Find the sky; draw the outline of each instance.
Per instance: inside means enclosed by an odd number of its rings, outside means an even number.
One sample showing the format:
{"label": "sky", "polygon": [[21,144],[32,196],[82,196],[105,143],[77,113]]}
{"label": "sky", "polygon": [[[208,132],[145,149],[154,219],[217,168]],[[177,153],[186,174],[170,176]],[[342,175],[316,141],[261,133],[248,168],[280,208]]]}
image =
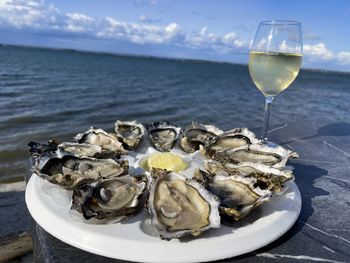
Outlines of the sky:
{"label": "sky", "polygon": [[350,0],[295,0],[291,1],[271,0],[212,0],[180,0],[174,1],[156,0],[29,0],[0,0],[0,43],[9,44],[61,48],[140,55],[177,58],[200,59],[248,64],[249,48],[259,21],[275,19],[296,20],[302,22],[303,32],[303,68],[310,68],[345,71],[350,72]]}

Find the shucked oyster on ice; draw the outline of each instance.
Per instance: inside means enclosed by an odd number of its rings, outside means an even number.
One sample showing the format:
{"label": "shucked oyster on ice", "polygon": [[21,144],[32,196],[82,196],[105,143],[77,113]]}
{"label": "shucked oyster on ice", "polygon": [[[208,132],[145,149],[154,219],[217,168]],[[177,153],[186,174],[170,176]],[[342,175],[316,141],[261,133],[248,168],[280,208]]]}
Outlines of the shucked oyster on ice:
{"label": "shucked oyster on ice", "polygon": [[134,150],[137,148],[141,141],[145,133],[145,129],[143,125],[142,124],[135,121],[121,121],[117,120],[115,124],[115,130],[117,134],[117,135],[123,143],[123,144],[125,148],[130,150]]}
{"label": "shucked oyster on ice", "polygon": [[100,146],[102,149],[102,151],[100,158],[113,158],[121,156],[119,155],[127,154],[127,152],[124,148],[122,143],[120,142],[115,134],[109,133],[101,129],[96,129],[92,127],[90,129],[83,133],[78,134],[75,136],[75,140],[79,143],[86,143]]}
{"label": "shucked oyster on ice", "polygon": [[135,176],[125,175],[116,178],[104,179],[81,185],[73,190],[73,200],[71,209],[80,212],[86,220],[94,218],[102,222],[108,221],[117,222],[136,212],[140,205],[139,201],[146,187],[147,181],[145,176]]}
{"label": "shucked oyster on ice", "polygon": [[199,146],[204,144],[208,140],[213,138],[218,135],[223,133],[223,131],[212,125],[207,125],[195,122],[192,122],[192,124],[184,130],[183,136],[180,142],[180,144],[183,150],[188,153],[192,153],[197,150],[199,150]]}
{"label": "shucked oyster on ice", "polygon": [[[230,162],[238,164],[238,163],[245,162],[261,163],[278,169],[284,168],[289,158],[298,158],[298,154],[295,152],[286,149],[280,146],[275,147],[271,147],[267,145],[263,144],[251,144],[247,145],[244,145],[240,147],[221,151],[218,151],[211,155],[209,154],[211,158],[222,163]],[[208,151],[204,150],[204,155],[208,155]]]}
{"label": "shucked oyster on ice", "polygon": [[219,203],[218,198],[207,191],[202,185],[195,181],[175,173],[171,173],[158,169],[152,169],[152,175],[155,179],[150,183],[149,190],[148,209],[151,215],[152,225],[158,233],[161,238],[169,240],[173,238],[191,234],[197,236],[209,228],[218,228],[220,225],[220,218],[218,210]]}
{"label": "shucked oyster on ice", "polygon": [[181,128],[174,125],[169,122],[154,122],[147,126],[148,137],[150,142],[153,147],[159,151],[164,152],[170,151],[175,145],[178,138],[181,133]]}
{"label": "shucked oyster on ice", "polygon": [[261,143],[256,137],[254,133],[250,131],[246,128],[236,128],[229,131],[220,134],[212,138],[205,143],[204,147],[206,155],[210,156],[214,154],[219,151],[222,151],[232,149],[246,145],[255,144]]}
{"label": "shucked oyster on ice", "polygon": [[238,174],[230,175],[224,172],[220,172],[215,175],[210,175],[198,170],[193,178],[201,183],[213,194],[220,198],[220,204],[219,208],[220,214],[225,215],[235,220],[239,220],[243,218],[255,208],[266,202],[271,198],[272,192],[265,187],[263,182],[259,182],[256,178],[243,176]]}
{"label": "shucked oyster on ice", "polygon": [[108,178],[120,176],[126,174],[129,168],[128,161],[115,161],[111,159],[98,159],[86,157],[78,157],[70,155],[65,155],[61,157],[54,153],[42,155],[38,158],[34,160],[34,164],[33,169],[36,174],[52,183],[57,184],[66,189],[72,189],[82,183],[104,178]]}

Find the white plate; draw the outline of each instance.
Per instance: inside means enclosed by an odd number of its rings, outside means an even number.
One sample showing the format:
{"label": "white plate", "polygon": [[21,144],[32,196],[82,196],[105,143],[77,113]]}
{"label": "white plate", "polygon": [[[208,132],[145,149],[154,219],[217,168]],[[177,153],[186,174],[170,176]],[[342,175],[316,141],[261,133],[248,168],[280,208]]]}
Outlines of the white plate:
{"label": "white plate", "polygon": [[174,239],[168,242],[148,234],[143,230],[145,224],[141,222],[145,216],[143,212],[120,223],[107,225],[96,225],[75,221],[69,213],[70,204],[64,201],[67,191],[52,186],[52,190],[62,194],[62,200],[55,200],[42,190],[42,184],[50,184],[33,174],[27,185],[26,194],[26,203],[30,213],[37,223],[50,234],[68,244],[89,252],[112,258],[132,261],[149,262],[192,262],[217,260],[236,256],[253,251],[266,245],[283,235],[295,222],[300,212],[301,206],[301,198],[298,188],[294,182],[288,182],[284,195],[274,196],[270,202],[258,208],[243,221],[235,224],[231,227],[222,225],[220,229],[210,229],[197,238]]}

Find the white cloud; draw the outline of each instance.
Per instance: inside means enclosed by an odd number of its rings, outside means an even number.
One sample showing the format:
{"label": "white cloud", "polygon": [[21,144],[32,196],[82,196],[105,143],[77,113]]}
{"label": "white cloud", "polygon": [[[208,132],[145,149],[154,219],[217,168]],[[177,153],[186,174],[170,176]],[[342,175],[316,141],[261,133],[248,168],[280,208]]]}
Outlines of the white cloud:
{"label": "white cloud", "polygon": [[68,31],[77,33],[88,32],[94,32],[96,28],[96,23],[97,21],[92,17],[90,17],[86,15],[78,13],[67,13],[64,20],[65,26],[64,24],[64,29]]}
{"label": "white cloud", "polygon": [[[0,0],[0,26],[11,27],[19,29],[28,28],[38,30],[52,30],[70,33],[89,35],[92,37],[99,37],[125,40],[140,44],[150,43],[157,44],[167,43],[181,39],[182,34],[180,26],[176,23],[172,23],[162,26],[124,22],[110,17],[104,18],[96,18],[80,13],[62,13],[52,5],[45,5],[44,1],[36,0],[29,1],[21,0]],[[156,1],[151,1],[150,4],[156,4]]]}
{"label": "white cloud", "polygon": [[[218,54],[227,54],[235,52],[247,52],[249,47],[249,42],[241,39],[236,32],[231,32],[221,35],[210,32],[207,27],[203,27],[197,31],[191,32],[187,32],[182,29],[179,24],[174,22],[165,25],[153,24],[161,20],[153,19],[143,14],[139,18],[139,23],[134,23],[126,22],[110,17],[99,18],[86,15],[82,13],[65,13],[59,10],[53,4],[45,4],[44,0],[0,0],[0,28],[14,28],[18,29],[40,31],[63,34],[96,38],[127,41],[141,45],[146,44],[154,44],[158,45],[165,44],[174,45],[195,50],[200,50],[212,52]],[[325,43],[321,42],[314,44],[304,44],[304,56],[307,61],[314,62],[329,62],[344,65],[350,65],[350,51],[333,52],[326,47]],[[147,4],[152,5],[157,4],[158,0],[139,0],[138,4]],[[308,39],[315,41],[319,38],[309,32]],[[280,47],[287,50],[287,46],[283,43]]]}
{"label": "white cloud", "polygon": [[231,52],[235,50],[242,49],[247,49],[247,42],[240,40],[235,32],[230,32],[222,36],[219,36],[213,33],[209,32],[207,27],[203,27],[203,28],[196,32],[187,35],[185,39],[185,45],[193,49],[202,49],[213,50],[219,53],[223,54]]}
{"label": "white cloud", "polygon": [[[53,30],[56,32],[66,32],[72,34],[83,34],[98,38],[124,40],[139,44],[172,44],[194,49],[212,50],[218,53],[227,53],[237,49],[242,49],[246,48],[246,43],[238,38],[235,32],[230,32],[222,36],[209,32],[206,26],[197,32],[188,34],[182,30],[179,24],[175,23],[170,23],[166,25],[156,25],[151,23],[157,21],[142,14],[139,18],[140,23],[133,23],[121,21],[112,17],[100,18],[93,17],[80,13],[62,13],[52,5],[45,5],[44,1],[36,0],[27,1],[23,0],[0,0],[0,25],[12,26],[19,29],[26,28],[40,30]],[[153,5],[158,1],[150,0],[152,1],[142,1]]]}
{"label": "white cloud", "polygon": [[94,18],[88,16],[83,14],[77,13],[67,13],[66,15],[71,21],[86,22],[91,22],[95,21]]}
{"label": "white cloud", "polygon": [[45,6],[43,1],[37,0],[30,1],[14,0],[0,0],[0,25],[5,25],[12,26],[18,28],[29,27],[35,29],[39,29],[43,27],[49,28],[53,27],[53,24],[56,23],[58,12],[58,10],[52,5]]}
{"label": "white cloud", "polygon": [[312,45],[307,45],[307,44],[303,46],[304,52],[304,54],[310,58],[310,60],[318,61],[319,60],[328,61],[333,59],[334,57],[334,53],[329,50],[326,47],[324,43],[320,43]]}
{"label": "white cloud", "polygon": [[149,43],[158,44],[174,42],[182,37],[182,33],[181,29],[179,25],[175,23],[171,23],[165,26],[157,26],[144,24],[130,23],[119,21],[111,17],[107,17],[101,22],[101,26],[97,35],[101,37],[105,37],[115,39],[119,39],[128,40],[134,43],[141,44]]}
{"label": "white cloud", "polygon": [[338,53],[337,58],[339,64],[350,64],[350,52],[348,51],[342,51]]}
{"label": "white cloud", "polygon": [[307,60],[312,61],[312,62],[325,61],[334,62],[341,65],[350,65],[350,52],[348,51],[341,51],[337,53],[329,50],[324,43],[317,43],[319,44],[309,45],[304,45],[304,54]]}

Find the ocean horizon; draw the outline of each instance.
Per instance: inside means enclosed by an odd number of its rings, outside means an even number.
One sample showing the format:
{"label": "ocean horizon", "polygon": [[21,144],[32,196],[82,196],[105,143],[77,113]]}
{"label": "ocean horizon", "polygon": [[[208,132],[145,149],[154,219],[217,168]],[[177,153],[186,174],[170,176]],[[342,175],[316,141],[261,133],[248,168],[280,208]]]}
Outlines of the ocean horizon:
{"label": "ocean horizon", "polygon": [[[140,54],[124,53],[104,51],[98,51],[90,49],[82,49],[66,48],[54,47],[42,46],[22,45],[8,44],[4,43],[0,43],[0,47],[28,48],[29,49],[38,49],[58,51],[62,51],[82,53],[88,53],[101,55],[105,55],[125,57],[146,58],[150,58],[168,60],[174,60],[191,62],[208,63],[225,64],[229,64],[243,66],[248,66],[248,63],[242,63],[220,60],[212,60],[200,58],[191,58],[187,57],[187,58],[161,56]],[[316,68],[304,67],[302,64],[302,70],[319,72],[326,73],[350,74],[350,71],[334,70],[330,69]],[[247,52],[247,58],[249,56]]]}

